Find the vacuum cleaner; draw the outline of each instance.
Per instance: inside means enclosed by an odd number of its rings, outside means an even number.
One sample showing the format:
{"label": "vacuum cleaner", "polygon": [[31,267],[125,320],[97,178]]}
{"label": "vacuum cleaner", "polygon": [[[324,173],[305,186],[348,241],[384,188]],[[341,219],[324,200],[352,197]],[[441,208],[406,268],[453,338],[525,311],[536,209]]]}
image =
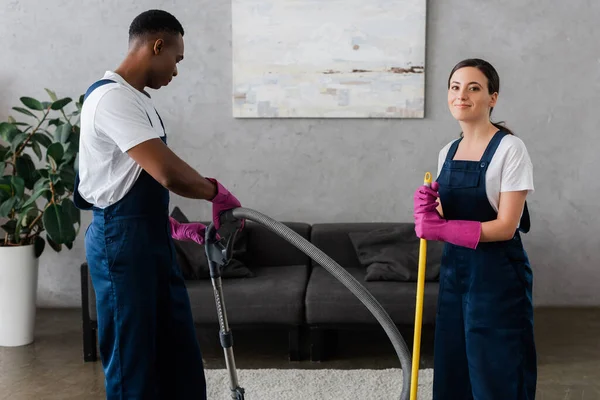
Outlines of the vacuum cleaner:
{"label": "vacuum cleaner", "polygon": [[421,239],[418,282],[416,316],[415,337],[415,350],[413,361],[405,342],[392,319],[371,293],[343,268],[320,250],[287,226],[251,209],[240,207],[223,213],[220,218],[221,227],[232,228],[233,232],[224,243],[217,238],[217,232],[212,222],[207,228],[205,238],[205,247],[215,299],[220,330],[220,342],[223,349],[230,382],[231,398],[235,400],[244,400],[245,391],[239,384],[236,369],[233,347],[233,337],[228,321],[222,287],[221,269],[229,263],[233,253],[233,246],[236,234],[241,229],[243,220],[250,220],[262,225],[289,242],[323,267],[349,289],[367,308],[375,317],[385,331],[392,343],[401,364],[403,383],[400,395],[401,400],[416,400],[417,387],[418,361],[420,337],[420,315],[422,311],[422,302],[424,279],[425,252],[426,246]]}

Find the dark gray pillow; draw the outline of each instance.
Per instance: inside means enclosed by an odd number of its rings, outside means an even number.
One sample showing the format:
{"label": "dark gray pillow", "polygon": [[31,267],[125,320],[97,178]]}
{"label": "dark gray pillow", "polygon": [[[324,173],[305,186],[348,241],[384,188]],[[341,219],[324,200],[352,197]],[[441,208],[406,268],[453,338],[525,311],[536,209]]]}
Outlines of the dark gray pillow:
{"label": "dark gray pillow", "polygon": [[[205,246],[191,241],[184,241],[174,240],[177,260],[183,275],[186,280],[191,280],[210,279],[210,272],[205,251]],[[221,271],[221,276],[223,279],[232,278],[244,278],[253,277],[256,275],[239,259],[243,259],[246,252],[247,241],[246,230],[243,230],[237,234],[234,244],[232,259]],[[181,223],[186,223],[190,222],[179,208],[175,207],[170,215],[176,220]]]}
{"label": "dark gray pillow", "polygon": [[[414,231],[414,226],[410,224],[389,228],[385,228],[364,232],[350,232],[349,236],[361,265],[368,269],[364,281],[417,281],[418,273],[419,252],[420,242]],[[426,281],[438,280],[443,247],[443,242],[427,241]]]}

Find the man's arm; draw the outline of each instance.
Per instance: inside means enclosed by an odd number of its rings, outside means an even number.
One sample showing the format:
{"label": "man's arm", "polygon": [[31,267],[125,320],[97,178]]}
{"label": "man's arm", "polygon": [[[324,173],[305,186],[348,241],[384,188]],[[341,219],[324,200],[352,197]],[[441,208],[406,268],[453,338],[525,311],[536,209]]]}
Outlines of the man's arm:
{"label": "man's arm", "polygon": [[201,175],[180,158],[163,143],[161,139],[158,138],[145,141],[129,149],[127,153],[149,174],[168,190],[183,197],[190,198],[211,200],[217,195],[217,189],[216,185]]}

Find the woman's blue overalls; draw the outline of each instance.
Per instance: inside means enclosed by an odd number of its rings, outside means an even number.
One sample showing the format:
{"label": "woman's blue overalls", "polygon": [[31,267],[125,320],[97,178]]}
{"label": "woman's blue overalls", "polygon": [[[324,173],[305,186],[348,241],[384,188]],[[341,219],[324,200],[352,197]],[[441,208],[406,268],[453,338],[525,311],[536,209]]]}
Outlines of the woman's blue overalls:
{"label": "woman's blue overalls", "polygon": [[[534,343],[532,293],[532,271],[518,229],[509,241],[480,243],[475,250],[447,243],[444,248],[440,276],[440,283],[435,335],[434,366],[434,399],[462,400],[466,399],[487,400],[515,400],[534,399],[536,387],[536,352]],[[501,140],[507,133],[500,131],[494,135],[480,161],[453,160],[460,140],[455,141],[451,147],[438,178],[440,198],[445,218],[449,220],[474,220],[483,222],[497,219],[497,213],[490,204],[486,192],[486,171]],[[520,225],[522,230],[528,231],[528,214],[526,209]]]}
{"label": "woman's blue overalls", "polygon": [[[148,400],[161,399],[206,400],[206,388],[202,357],[195,333],[188,294],[176,257],[170,229],[168,210],[170,192],[143,170],[135,184],[123,199],[103,209],[95,207],[83,200],[75,189],[75,201],[79,208],[93,210],[93,218],[85,236],[86,256],[96,297],[99,345],[105,376],[106,395],[108,400]],[[101,80],[91,86],[86,95],[100,85],[111,81]],[[162,139],[166,144],[166,133]]]}

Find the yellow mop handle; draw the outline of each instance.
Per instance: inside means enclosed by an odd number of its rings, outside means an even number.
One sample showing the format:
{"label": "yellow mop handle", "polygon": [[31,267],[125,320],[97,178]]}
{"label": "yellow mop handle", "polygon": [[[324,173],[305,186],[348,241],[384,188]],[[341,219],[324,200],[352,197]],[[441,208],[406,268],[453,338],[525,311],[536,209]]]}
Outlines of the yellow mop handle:
{"label": "yellow mop handle", "polygon": [[[416,304],[414,334],[413,351],[412,368],[411,383],[410,400],[417,400],[418,377],[419,369],[421,334],[424,290],[426,264],[427,242],[425,239],[420,239],[419,263],[418,274]],[[426,172],[424,180],[424,184],[429,186],[432,182],[432,178],[430,172]]]}

